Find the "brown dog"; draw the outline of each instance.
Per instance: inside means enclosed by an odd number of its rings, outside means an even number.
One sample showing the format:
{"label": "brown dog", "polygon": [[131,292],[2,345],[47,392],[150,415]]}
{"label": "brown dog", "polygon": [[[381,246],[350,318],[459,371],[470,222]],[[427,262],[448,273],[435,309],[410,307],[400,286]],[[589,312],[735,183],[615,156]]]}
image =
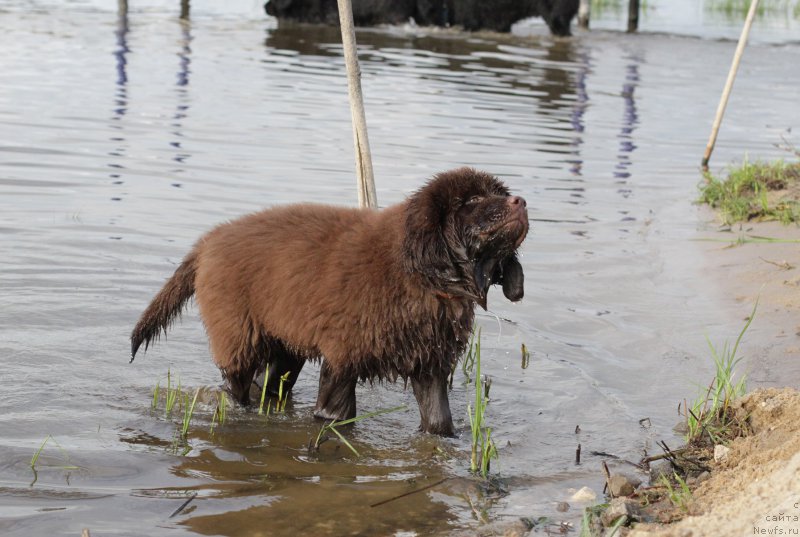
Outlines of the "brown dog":
{"label": "brown dog", "polygon": [[208,335],[211,351],[232,395],[243,404],[248,404],[250,386],[256,374],[269,367],[269,391],[276,392],[279,376],[290,371],[288,386],[292,387],[306,359],[322,360],[315,416],[328,419],[346,419],[356,415],[355,388],[358,381],[409,379],[420,408],[422,431],[451,436],[454,431],[447,395],[447,379],[466,346],[472,328],[475,302],[485,309],[488,287],[499,282],[506,297],[515,302],[523,297],[523,273],[515,252],[529,231],[525,199],[511,195],[504,184],[488,173],[462,168],[439,174],[404,202],[379,211],[304,204],[272,208],[220,225],[201,238],[144,312],[131,335],[132,359],[143,342],[146,348],[168,328],[194,293]]}

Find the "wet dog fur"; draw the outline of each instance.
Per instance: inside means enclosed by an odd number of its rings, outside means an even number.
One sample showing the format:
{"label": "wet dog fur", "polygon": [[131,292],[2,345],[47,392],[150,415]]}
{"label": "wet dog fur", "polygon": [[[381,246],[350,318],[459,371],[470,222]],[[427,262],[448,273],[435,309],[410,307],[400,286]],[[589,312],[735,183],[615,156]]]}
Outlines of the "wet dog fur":
{"label": "wet dog fur", "polygon": [[454,432],[447,394],[447,379],[467,344],[473,324],[475,303],[485,309],[489,285],[500,284],[506,297],[515,302],[523,297],[523,273],[515,252],[529,231],[525,199],[511,195],[501,180],[468,167],[440,173],[405,201],[382,210],[355,209],[311,204],[291,205],[267,209],[215,227],[198,241],[141,316],[131,335],[131,361],[142,344],[147,347],[169,328],[193,294],[206,329],[212,356],[234,398],[244,405],[250,404],[250,387],[255,376],[269,367],[269,390],[276,393],[279,376],[290,373],[284,389],[292,387],[306,360],[322,360],[315,417],[341,420],[356,416],[356,383],[367,380],[409,380],[420,409],[422,432],[451,436]]}

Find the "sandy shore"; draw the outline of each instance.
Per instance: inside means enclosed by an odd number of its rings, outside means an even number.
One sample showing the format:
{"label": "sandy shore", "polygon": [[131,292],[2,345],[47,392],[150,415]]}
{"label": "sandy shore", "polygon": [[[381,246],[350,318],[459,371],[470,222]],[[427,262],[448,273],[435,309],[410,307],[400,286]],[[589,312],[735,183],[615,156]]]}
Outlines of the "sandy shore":
{"label": "sandy shore", "polygon": [[[775,239],[779,241],[800,240],[800,227],[768,222],[734,226],[730,231],[719,231],[711,227],[698,235],[706,239],[702,262],[705,273],[714,274],[725,295],[749,307],[760,297],[755,326],[746,334],[748,384],[751,388],[760,387],[791,386],[800,389],[800,242],[766,242],[762,238]],[[736,240],[753,241],[731,246]]]}
{"label": "sandy shore", "polygon": [[745,396],[740,402],[741,410],[749,416],[754,434],[733,440],[727,459],[715,465],[711,478],[701,484],[693,493],[694,501],[690,508],[691,515],[670,526],[639,525],[627,535],[631,537],[709,537],[767,535],[800,535],[800,392],[790,388],[762,388]]}
{"label": "sandy shore", "polygon": [[[639,537],[706,537],[768,535],[800,535],[800,394],[797,390],[800,385],[800,243],[777,242],[800,239],[800,228],[772,223],[736,225],[731,231],[706,230],[700,235],[712,239],[706,243],[705,270],[717,275],[719,284],[732,299],[750,305],[760,296],[757,317],[760,328],[755,334],[747,333],[748,348],[758,350],[749,353],[747,366],[751,388],[762,386],[741,400],[741,408],[749,417],[754,434],[734,441],[727,459],[717,464],[711,478],[700,485],[693,493],[692,515],[670,526],[640,525],[627,535]],[[732,246],[721,241],[735,241],[746,241]],[[764,236],[779,241],[763,241]]]}

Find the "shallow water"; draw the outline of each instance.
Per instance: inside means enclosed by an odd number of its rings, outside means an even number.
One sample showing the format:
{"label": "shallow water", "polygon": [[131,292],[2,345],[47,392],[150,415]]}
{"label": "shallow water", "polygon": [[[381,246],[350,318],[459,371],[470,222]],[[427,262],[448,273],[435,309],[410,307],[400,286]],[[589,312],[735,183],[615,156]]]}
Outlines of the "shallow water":
{"label": "shallow water", "polygon": [[[11,535],[75,535],[88,526],[95,535],[295,535],[443,535],[477,527],[482,509],[491,521],[510,521],[519,516],[577,521],[581,504],[562,514],[554,506],[583,485],[602,490],[599,451],[636,461],[661,438],[674,445],[675,406],[711,371],[704,336],[717,340],[736,336],[749,309],[735,308],[712,276],[696,270],[696,229],[703,224],[693,204],[700,160],[735,42],[678,36],[678,26],[636,36],[600,30],[554,41],[533,22],[512,36],[394,28],[359,31],[363,81],[379,199],[384,206],[401,200],[435,172],[467,164],[497,173],[528,200],[533,228],[522,248],[527,298],[510,305],[496,289],[489,295],[490,312],[481,314],[483,370],[493,378],[488,416],[501,456],[492,466],[507,495],[469,478],[466,409],[471,387],[457,374],[450,400],[461,435],[453,440],[418,435],[416,405],[401,385],[359,387],[360,412],[408,404],[408,410],[377,417],[343,431],[361,456],[330,439],[316,454],[307,448],[320,428],[311,415],[316,393],[316,369],[304,370],[285,415],[268,417],[230,408],[226,423],[210,433],[213,405],[202,401],[189,434],[188,451],[173,448],[177,420],[150,409],[153,387],[171,371],[188,394],[220,383],[199,320],[191,309],[165,340],[128,365],[128,335],[138,315],[197,237],[216,223],[265,206],[299,200],[355,205],[350,119],[337,31],[313,27],[280,28],[260,16],[258,2],[194,2],[191,23],[156,2],[137,3],[126,16],[95,2],[38,2],[16,0],[0,9],[0,365],[0,532]],[[719,169],[733,159],[784,156],[772,145],[799,123],[800,45],[761,33],[747,50],[713,160]],[[30,458],[49,434],[51,438],[32,473]],[[533,351],[529,367],[521,369],[520,344]],[[707,31],[714,38],[734,32],[718,24]],[[429,485],[431,489],[371,506]],[[579,466],[573,459],[579,442],[584,456]]]}

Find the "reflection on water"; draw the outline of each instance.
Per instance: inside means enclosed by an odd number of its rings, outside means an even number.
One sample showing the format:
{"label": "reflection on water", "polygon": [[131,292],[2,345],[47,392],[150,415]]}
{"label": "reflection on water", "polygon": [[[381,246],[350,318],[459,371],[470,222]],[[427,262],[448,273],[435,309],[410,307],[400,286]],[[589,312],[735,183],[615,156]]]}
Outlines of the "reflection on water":
{"label": "reflection on water", "polygon": [[[114,146],[108,155],[115,158],[108,165],[111,170],[109,174],[113,185],[120,187],[125,184],[117,170],[123,168],[120,159],[124,159],[126,149],[124,131],[122,121],[127,111],[128,103],[127,84],[128,80],[127,67],[127,56],[130,52],[127,40],[127,35],[129,31],[128,14],[128,0],[118,0],[118,13],[116,33],[116,48],[113,53],[116,63],[117,75],[112,113],[112,120],[116,121],[111,126],[110,133],[110,139]],[[111,198],[112,201],[122,201],[122,195],[118,187]],[[113,239],[119,239],[115,235]]]}
{"label": "reflection on water", "polygon": [[[639,61],[635,58],[631,58],[631,63],[626,66],[626,74],[621,94],[625,105],[619,137],[620,144],[617,163],[615,167],[614,176],[620,179],[620,184],[625,184],[625,180],[631,176],[628,171],[631,161],[631,155],[636,149],[632,135],[638,122],[635,97],[635,91],[639,83],[639,72],[638,65]],[[626,198],[630,191],[620,188],[620,192]]]}
{"label": "reflection on water", "polygon": [[[191,23],[189,19],[189,0],[181,0],[180,29],[179,49],[177,53],[178,61],[178,69],[176,74],[175,89],[176,104],[170,133],[176,138],[168,143],[176,151],[172,159],[181,166],[192,154],[182,150],[183,122],[187,117],[190,107],[189,89],[191,60]],[[127,0],[118,0],[118,19],[116,33],[116,41],[117,47],[113,53],[116,61],[117,78],[113,114],[112,118],[120,122],[128,111],[128,87],[127,57],[131,52],[127,39],[130,29],[128,4]],[[126,148],[125,128],[124,124],[114,124],[111,140],[120,144],[108,154],[113,157],[120,157],[119,161],[112,161],[108,166],[113,170],[109,175],[115,185],[124,185],[119,170],[124,168],[123,162],[126,156],[125,152]],[[186,171],[180,166],[171,170],[171,174],[181,174]],[[121,195],[114,195],[111,201],[122,201]],[[178,180],[170,184],[178,188],[182,186]]]}
{"label": "reflection on water", "polygon": [[[191,155],[187,152],[182,151],[181,140],[184,136],[182,132],[183,122],[190,110],[189,82],[190,78],[191,52],[190,44],[192,40],[191,29],[191,24],[188,19],[188,0],[182,0],[180,52],[178,52],[179,66],[176,83],[177,104],[172,125],[175,130],[171,133],[177,138],[169,144],[178,150],[172,160],[182,165]],[[182,168],[173,169],[173,173],[182,173]],[[179,188],[182,183],[176,182],[171,185]],[[185,4],[186,10],[182,9]]]}
{"label": "reflection on water", "polygon": [[[725,73],[709,75],[708,65],[728,64],[730,42],[593,32],[563,41],[540,35],[463,34],[410,27],[363,30],[358,34],[369,127],[381,204],[397,203],[435,172],[469,164],[498,174],[529,201],[532,230],[522,249],[527,298],[514,306],[492,291],[489,312],[481,313],[483,368],[493,379],[488,418],[501,451],[491,487],[469,476],[466,408],[474,387],[458,374],[450,397],[460,437],[446,440],[420,435],[414,398],[399,385],[358,387],[363,411],[408,404],[411,410],[379,416],[343,431],[362,456],[357,458],[333,437],[316,453],[307,448],[321,426],[313,417],[317,369],[303,371],[286,413],[265,417],[233,407],[225,424],[210,431],[214,405],[202,403],[190,428],[186,453],[175,449],[177,417],[150,410],[153,386],[171,370],[187,393],[219,383],[199,320],[191,308],[168,339],[128,366],[128,334],[139,313],[196,238],[217,223],[267,205],[304,201],[355,205],[350,118],[338,32],[330,27],[281,26],[261,18],[260,5],[197,1],[169,10],[155,2],[103,4],[16,0],[7,7],[0,44],[0,241],[4,258],[0,274],[0,428],[0,532],[12,535],[78,534],[85,524],[96,534],[365,535],[474,533],[485,517],[496,524],[523,517],[579,520],[581,504],[562,514],[554,507],[582,485],[602,490],[599,451],[635,461],[659,439],[672,439],[673,407],[708,368],[704,335],[728,334],[739,325],[739,312],[723,308],[713,284],[693,270],[695,215],[691,202],[698,157]],[[747,50],[747,76],[737,82],[738,98],[761,106],[730,106],[725,142],[717,147],[719,163],[748,152],[766,157],[776,153],[774,133],[797,124],[796,90],[800,73],[781,67],[800,63],[800,46],[773,47],[755,44]],[[58,443],[44,449],[33,488],[30,457],[49,433]],[[519,366],[522,342],[533,352],[528,368]],[[573,458],[578,442],[586,454],[579,466]],[[775,89],[764,104],[764,85]]]}
{"label": "reflection on water", "polygon": [[[195,486],[139,490],[135,496],[146,498],[192,499],[188,508],[180,511],[180,521],[196,533],[238,535],[259,528],[271,535],[290,535],[298,532],[311,532],[315,535],[338,535],[352,531],[364,534],[380,535],[403,529],[427,533],[440,533],[458,521],[458,510],[452,510],[467,494],[486,503],[490,499],[484,489],[470,480],[451,475],[444,463],[458,454],[451,448],[442,451],[439,438],[416,437],[406,450],[380,448],[380,442],[360,442],[359,431],[343,426],[340,431],[353,439],[361,456],[355,459],[335,438],[321,444],[319,451],[311,450],[308,443],[320,426],[304,412],[290,405],[287,416],[239,415],[211,432],[203,415],[198,419],[191,433],[192,450],[169,469],[178,478],[200,480]],[[129,430],[121,438],[135,448],[169,450],[163,439],[146,432]],[[432,502],[428,494],[434,494],[440,499]]]}

